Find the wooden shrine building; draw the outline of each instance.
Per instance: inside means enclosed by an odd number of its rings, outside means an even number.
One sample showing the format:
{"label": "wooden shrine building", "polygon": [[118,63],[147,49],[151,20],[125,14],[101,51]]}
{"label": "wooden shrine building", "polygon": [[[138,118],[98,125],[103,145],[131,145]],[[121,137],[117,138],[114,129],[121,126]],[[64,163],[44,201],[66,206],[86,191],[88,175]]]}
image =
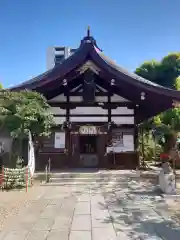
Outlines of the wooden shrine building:
{"label": "wooden shrine building", "polygon": [[38,159],[36,159],[36,166],[38,170],[44,168],[50,157],[52,168],[55,169],[68,167],[71,168],[78,167],[113,168],[135,168],[139,166],[139,161],[137,147],[137,125],[141,122],[166,110],[172,107],[173,101],[180,101],[180,92],[163,87],[127,71],[120,67],[113,61],[105,56],[88,30],[87,35],[82,39],[79,47],[73,55],[54,68],[11,89],[17,91],[27,89],[34,90],[44,95],[50,105],[57,126],[52,131],[51,137],[44,140]]}

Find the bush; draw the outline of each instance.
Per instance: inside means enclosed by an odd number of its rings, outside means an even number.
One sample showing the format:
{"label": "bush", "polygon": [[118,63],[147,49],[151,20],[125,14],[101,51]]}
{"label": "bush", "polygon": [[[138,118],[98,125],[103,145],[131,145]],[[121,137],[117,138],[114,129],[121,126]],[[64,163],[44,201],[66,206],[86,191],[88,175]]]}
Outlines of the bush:
{"label": "bush", "polygon": [[141,134],[139,137],[139,148],[140,156],[143,157],[144,157],[144,161],[152,161],[154,159],[158,160],[160,156],[160,155],[163,150],[161,145],[157,143],[155,144],[153,136],[149,133],[150,134],[144,134],[143,136],[143,140]]}

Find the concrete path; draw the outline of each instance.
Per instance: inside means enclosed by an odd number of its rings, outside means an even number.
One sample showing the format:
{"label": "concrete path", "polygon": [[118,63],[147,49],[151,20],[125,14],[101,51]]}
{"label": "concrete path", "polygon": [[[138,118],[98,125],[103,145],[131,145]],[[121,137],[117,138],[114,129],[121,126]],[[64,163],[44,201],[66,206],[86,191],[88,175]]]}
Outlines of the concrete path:
{"label": "concrete path", "polygon": [[79,186],[55,186],[41,187],[45,189],[38,199],[32,200],[28,206],[15,218],[12,221],[7,228],[0,232],[0,240],[80,240],[128,240],[132,239],[151,240],[159,239],[168,240],[180,240],[180,229],[178,225],[172,221],[168,212],[165,200],[155,191],[153,186],[148,181],[137,179],[133,179],[126,177],[122,177],[116,184],[105,186],[99,184]]}

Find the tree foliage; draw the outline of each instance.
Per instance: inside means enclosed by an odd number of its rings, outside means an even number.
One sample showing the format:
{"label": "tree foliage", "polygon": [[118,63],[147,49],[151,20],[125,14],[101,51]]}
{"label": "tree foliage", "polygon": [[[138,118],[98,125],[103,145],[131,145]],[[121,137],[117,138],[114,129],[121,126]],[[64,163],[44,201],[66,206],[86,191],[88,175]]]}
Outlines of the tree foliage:
{"label": "tree foliage", "polygon": [[[162,147],[164,152],[169,153],[175,145],[176,141],[177,133],[180,132],[180,108],[173,108],[164,112],[145,122],[140,126],[144,128],[145,133],[143,138],[146,145],[150,146],[145,149],[151,149],[149,141],[150,138],[152,140],[150,136],[152,132],[152,130],[156,132],[155,136],[162,136],[158,140]],[[172,53],[166,56],[159,62],[154,60],[153,61],[145,62],[139,67],[135,70],[136,74],[165,87],[175,88],[176,90],[180,90],[180,52],[176,53]]]}
{"label": "tree foliage", "polygon": [[49,110],[49,106],[46,101],[46,100],[43,96],[36,92],[29,91],[13,92],[5,90],[0,92],[0,121],[1,125],[4,128],[8,129],[14,138],[21,137],[19,136],[26,135],[30,130],[33,136],[39,136],[48,135],[52,126],[54,125],[53,116]]}
{"label": "tree foliage", "polygon": [[139,67],[135,70],[135,73],[142,77],[143,77],[149,80],[165,87],[175,88],[176,84],[176,79],[179,77],[180,73],[180,52],[176,53],[172,53],[166,56],[160,61],[156,61],[154,60],[145,62]]}

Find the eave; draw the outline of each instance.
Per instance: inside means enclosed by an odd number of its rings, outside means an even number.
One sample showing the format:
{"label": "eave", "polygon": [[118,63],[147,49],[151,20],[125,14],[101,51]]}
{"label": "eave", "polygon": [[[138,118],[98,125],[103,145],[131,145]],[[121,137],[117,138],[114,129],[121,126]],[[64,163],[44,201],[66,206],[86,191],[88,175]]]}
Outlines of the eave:
{"label": "eave", "polygon": [[[111,87],[116,93],[140,106],[137,111],[142,114],[142,120],[153,116],[172,107],[173,101],[180,101],[180,92],[160,86],[151,82],[146,79],[142,78],[135,74],[128,72],[119,66],[114,62],[105,56],[97,47],[95,40],[91,37],[85,37],[81,42],[80,46],[75,53],[61,64],[46,72],[32,79],[14,87],[10,90],[16,91],[26,89],[35,90],[45,95],[46,97],[46,92],[55,91],[63,86],[63,80],[66,79],[69,84],[73,81],[76,81],[77,77],[81,74],[81,70],[84,65],[90,60],[98,70],[98,74],[103,80],[105,85],[111,85],[111,80],[114,79],[114,86]],[[145,100],[141,101],[141,94],[143,91],[145,94]]]}

